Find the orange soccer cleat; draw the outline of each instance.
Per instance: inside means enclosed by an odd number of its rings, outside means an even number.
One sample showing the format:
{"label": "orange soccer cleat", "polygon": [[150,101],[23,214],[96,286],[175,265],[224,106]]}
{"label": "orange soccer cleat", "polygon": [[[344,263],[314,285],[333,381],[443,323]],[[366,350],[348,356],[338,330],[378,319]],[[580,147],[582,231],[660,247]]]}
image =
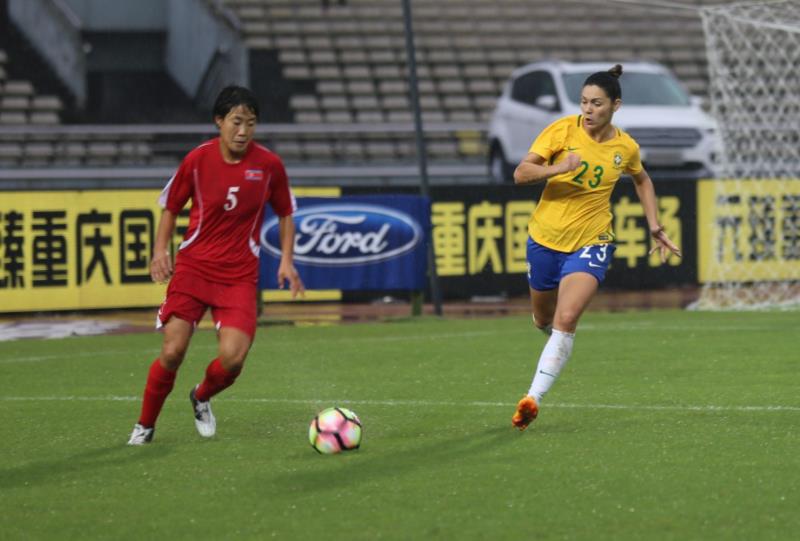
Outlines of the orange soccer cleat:
{"label": "orange soccer cleat", "polygon": [[538,405],[534,397],[528,396],[524,396],[518,403],[515,413],[512,418],[512,424],[521,431],[526,429],[531,422],[535,420],[538,414]]}

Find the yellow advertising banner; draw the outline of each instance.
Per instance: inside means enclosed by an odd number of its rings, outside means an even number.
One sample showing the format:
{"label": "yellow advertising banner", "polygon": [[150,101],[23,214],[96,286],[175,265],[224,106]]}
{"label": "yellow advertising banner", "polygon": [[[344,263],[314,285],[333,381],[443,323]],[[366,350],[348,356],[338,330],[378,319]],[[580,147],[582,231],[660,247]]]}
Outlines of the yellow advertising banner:
{"label": "yellow advertising banner", "polygon": [[[159,190],[129,190],[125,191],[0,192],[0,312],[98,308],[156,306],[163,300],[165,286],[152,283],[149,274],[149,264],[156,228],[161,211],[158,202]],[[189,218],[184,217],[177,228],[181,235]]]}
{"label": "yellow advertising banner", "polygon": [[698,278],[701,283],[720,282],[786,281],[800,279],[800,180],[793,179],[775,180],[703,180],[698,183]]}
{"label": "yellow advertising banner", "polygon": [[[149,264],[161,209],[158,203],[159,189],[134,190],[0,192],[0,312],[16,312],[141,307],[155,307],[163,301],[167,286],[151,282]],[[178,218],[173,245],[173,253],[181,241],[188,225],[188,206]],[[294,190],[295,195],[339,196],[339,188]],[[340,297],[339,291],[320,291],[306,293],[306,300],[334,299]],[[283,300],[284,291],[273,294],[264,293],[271,300]]]}
{"label": "yellow advertising banner", "polygon": [[[524,274],[527,270],[527,258],[528,222],[537,205],[534,201],[516,200],[499,201],[482,200],[478,201],[446,201],[432,203],[432,232],[438,275],[444,277],[477,275],[490,267],[495,274],[510,273]],[[615,198],[611,204],[616,250],[613,263],[631,270],[643,264],[652,269],[662,265],[658,253],[649,254],[651,244],[643,209],[639,202],[624,195]],[[661,221],[673,241],[681,245],[680,200],[676,195],[659,196],[659,213]],[[665,265],[678,266],[681,260],[671,257]]]}

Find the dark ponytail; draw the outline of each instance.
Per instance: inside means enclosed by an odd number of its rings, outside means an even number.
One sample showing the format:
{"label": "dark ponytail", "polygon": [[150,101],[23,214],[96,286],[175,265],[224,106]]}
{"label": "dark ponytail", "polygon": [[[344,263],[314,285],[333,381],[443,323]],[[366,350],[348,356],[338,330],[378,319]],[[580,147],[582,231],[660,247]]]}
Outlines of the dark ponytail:
{"label": "dark ponytail", "polygon": [[603,89],[612,102],[621,98],[621,88],[619,82],[619,78],[623,72],[622,65],[616,64],[610,70],[593,73],[586,79],[583,86],[597,86]]}

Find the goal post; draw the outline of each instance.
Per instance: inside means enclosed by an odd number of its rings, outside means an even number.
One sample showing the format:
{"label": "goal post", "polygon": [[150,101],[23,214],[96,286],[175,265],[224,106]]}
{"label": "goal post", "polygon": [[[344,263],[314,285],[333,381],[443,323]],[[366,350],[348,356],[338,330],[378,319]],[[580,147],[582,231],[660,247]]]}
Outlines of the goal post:
{"label": "goal post", "polygon": [[783,307],[800,307],[800,68],[800,0],[736,3],[700,8],[708,59],[710,108],[719,128],[721,144],[717,179],[701,181],[698,187],[698,236],[698,277],[702,285],[700,298],[692,307],[700,309],[749,309]]}

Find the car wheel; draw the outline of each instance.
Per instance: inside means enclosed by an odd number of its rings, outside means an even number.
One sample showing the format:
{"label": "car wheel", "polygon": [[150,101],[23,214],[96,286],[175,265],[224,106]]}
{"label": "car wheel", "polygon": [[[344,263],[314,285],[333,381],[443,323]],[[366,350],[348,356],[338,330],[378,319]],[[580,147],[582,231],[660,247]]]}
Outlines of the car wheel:
{"label": "car wheel", "polygon": [[494,145],[491,150],[489,162],[489,174],[492,181],[496,183],[504,183],[513,179],[513,170],[511,165],[506,160],[504,153],[499,145]]}

